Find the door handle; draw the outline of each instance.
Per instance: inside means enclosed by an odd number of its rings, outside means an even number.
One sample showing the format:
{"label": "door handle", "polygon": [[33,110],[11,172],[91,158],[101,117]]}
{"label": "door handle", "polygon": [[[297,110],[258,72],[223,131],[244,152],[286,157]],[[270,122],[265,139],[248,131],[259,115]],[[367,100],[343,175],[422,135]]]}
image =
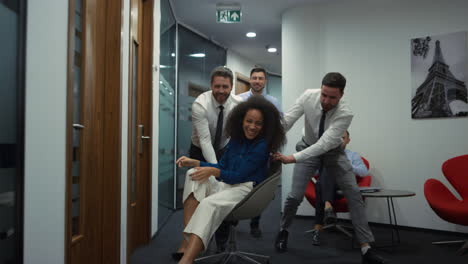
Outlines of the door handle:
{"label": "door handle", "polygon": [[152,138],[149,136],[144,136],[144,125],[140,124],[139,126],[138,124],[139,143],[138,152],[139,154],[143,154],[143,140],[149,140]]}
{"label": "door handle", "polygon": [[77,123],[74,123],[73,126],[74,129],[82,129],[86,127],[82,125]]}

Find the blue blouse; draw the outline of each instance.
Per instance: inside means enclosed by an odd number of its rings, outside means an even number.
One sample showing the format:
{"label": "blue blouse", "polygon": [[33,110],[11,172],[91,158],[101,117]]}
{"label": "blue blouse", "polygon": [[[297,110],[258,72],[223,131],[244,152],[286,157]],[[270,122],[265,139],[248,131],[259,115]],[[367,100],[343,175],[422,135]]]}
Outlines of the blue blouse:
{"label": "blue blouse", "polygon": [[264,139],[252,140],[242,140],[242,141],[231,139],[227,146],[223,155],[218,164],[214,164],[200,161],[200,167],[214,167],[220,169],[220,175],[217,179],[228,184],[235,184],[253,181],[255,185],[261,182],[266,178],[268,167],[269,153],[267,144]]}

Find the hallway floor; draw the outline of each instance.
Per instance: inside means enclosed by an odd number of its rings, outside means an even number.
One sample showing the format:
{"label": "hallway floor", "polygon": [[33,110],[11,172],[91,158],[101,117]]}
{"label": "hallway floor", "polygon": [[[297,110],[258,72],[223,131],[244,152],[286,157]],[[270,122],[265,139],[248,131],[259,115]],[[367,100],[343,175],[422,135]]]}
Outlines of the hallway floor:
{"label": "hallway floor", "polygon": [[[273,243],[279,227],[280,211],[279,187],[276,198],[262,215],[261,224],[263,235],[259,240],[249,236],[249,221],[241,221],[237,227],[237,236],[238,246],[240,250],[271,256],[271,263],[278,264],[296,264],[300,263],[329,264],[356,264],[361,263],[359,250],[351,247],[351,240],[339,233],[328,231],[322,233],[322,245],[318,247],[312,245],[310,236],[304,233],[313,226],[313,217],[298,217],[289,231],[289,252],[279,254],[274,250]],[[434,264],[438,263],[447,264],[468,264],[468,254],[459,257],[456,252],[460,245],[448,246],[436,246],[431,244],[432,241],[447,240],[468,239],[468,234],[464,236],[436,231],[432,232],[404,228],[400,230],[401,244],[392,252],[382,249],[378,251],[393,264]],[[131,264],[176,263],[171,257],[171,253],[177,249],[181,239],[183,211],[179,210],[172,215],[154,239],[145,247],[137,249],[131,257]],[[377,225],[370,225],[379,243],[384,243],[390,240],[390,231],[387,226]],[[216,244],[212,242],[207,253],[213,253]]]}

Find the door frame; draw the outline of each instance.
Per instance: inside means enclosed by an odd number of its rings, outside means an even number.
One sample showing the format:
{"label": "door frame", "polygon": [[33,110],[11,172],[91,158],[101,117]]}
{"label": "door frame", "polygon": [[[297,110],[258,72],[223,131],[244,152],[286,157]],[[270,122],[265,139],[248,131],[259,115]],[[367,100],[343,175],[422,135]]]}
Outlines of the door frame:
{"label": "door frame", "polygon": [[[132,22],[132,16],[130,13],[129,58],[128,99],[128,112],[127,165],[127,229],[127,263],[131,255],[132,245],[133,244],[130,227],[133,223],[132,218],[131,207],[133,206],[131,189],[132,163],[133,136],[132,131],[133,101],[133,84],[132,80],[134,51],[133,46],[134,41],[138,44],[139,57],[138,72],[137,92],[141,95],[147,96],[148,100],[144,107],[137,105],[140,112],[142,108],[149,112],[145,114],[148,124],[143,131],[146,136],[153,136],[153,113],[152,109],[153,101],[153,86],[152,82],[153,78],[153,41],[154,27],[153,23],[154,13],[154,0],[133,0],[137,2],[141,1],[141,16],[141,24],[134,25],[135,21]],[[144,243],[148,243],[151,238],[151,220],[152,198],[152,163],[153,149],[152,145],[155,144],[155,138],[151,138],[144,146],[144,151],[148,151],[148,156],[145,158],[147,162],[147,172],[143,180],[146,185],[142,197],[144,212],[142,221],[138,224],[142,224],[141,228],[145,234],[143,239]],[[140,135],[138,129],[136,129],[137,142]],[[139,144],[136,143],[135,150],[139,152]],[[134,32],[136,29],[137,39],[134,39]],[[130,6],[130,10],[132,10],[132,0]],[[137,167],[136,172],[141,171]],[[137,113],[137,118],[141,113]]]}

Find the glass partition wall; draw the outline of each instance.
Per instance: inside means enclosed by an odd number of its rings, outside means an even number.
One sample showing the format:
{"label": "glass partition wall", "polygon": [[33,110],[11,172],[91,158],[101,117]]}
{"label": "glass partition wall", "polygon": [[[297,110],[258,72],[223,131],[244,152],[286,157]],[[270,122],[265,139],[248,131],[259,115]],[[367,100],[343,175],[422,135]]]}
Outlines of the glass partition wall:
{"label": "glass partition wall", "polygon": [[[210,74],[213,68],[226,64],[226,50],[210,41],[193,32],[189,29],[183,26],[179,25],[178,30],[178,93],[177,97],[178,103],[177,128],[177,156],[187,155],[190,147],[192,126],[191,117],[191,110],[192,104],[198,95],[206,91],[210,90]],[[183,187],[185,179],[186,168],[177,168],[177,208],[182,206],[182,199]]]}
{"label": "glass partition wall", "polygon": [[180,169],[175,166],[175,159],[182,155],[187,155],[190,146],[192,126],[191,121],[191,106],[197,96],[210,89],[210,75],[212,68],[226,64],[226,50],[177,22],[171,7],[169,0],[161,0],[160,50],[159,113],[159,140],[158,211],[158,228],[164,224],[173,210],[182,206],[182,193],[186,169]]}
{"label": "glass partition wall", "polygon": [[0,1],[0,34],[2,38],[0,45],[0,104],[1,108],[0,115],[0,263],[22,263],[23,195],[23,178],[24,142],[23,138],[24,132],[24,73],[25,1],[10,1]]}
{"label": "glass partition wall", "polygon": [[160,46],[159,107],[159,159],[158,166],[159,170],[158,185],[158,228],[164,223],[172,211],[175,207],[175,179],[174,175],[175,151],[175,114],[176,66],[176,29],[177,25],[170,6],[169,0],[161,0]]}

